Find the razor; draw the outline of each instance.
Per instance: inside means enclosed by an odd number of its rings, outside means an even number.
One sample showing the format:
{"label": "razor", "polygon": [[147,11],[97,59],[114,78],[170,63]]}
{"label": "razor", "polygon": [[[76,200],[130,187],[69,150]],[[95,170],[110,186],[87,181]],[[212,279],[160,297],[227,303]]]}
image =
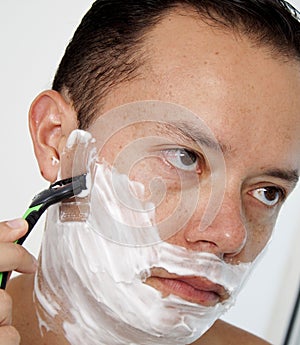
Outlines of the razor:
{"label": "razor", "polygon": [[[48,207],[52,205],[73,197],[79,195],[82,191],[87,189],[86,180],[86,174],[85,174],[70,178],[64,179],[51,184],[49,188],[41,192],[34,197],[29,207],[25,213],[22,218],[26,220],[28,224],[28,230],[26,234],[15,242],[17,244],[22,245],[42,215]],[[5,289],[8,277],[9,272],[0,272],[0,288]]]}

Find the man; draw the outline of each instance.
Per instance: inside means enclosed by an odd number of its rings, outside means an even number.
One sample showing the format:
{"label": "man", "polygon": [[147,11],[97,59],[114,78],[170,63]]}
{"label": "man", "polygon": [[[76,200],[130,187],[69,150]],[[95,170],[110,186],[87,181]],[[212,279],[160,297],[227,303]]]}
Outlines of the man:
{"label": "man", "polygon": [[[139,101],[152,100],[174,103],[189,109],[210,128],[222,148],[226,170],[226,181],[223,198],[217,213],[209,225],[200,231],[203,208],[197,206],[190,220],[177,232],[166,238],[165,242],[193,253],[209,253],[232,265],[253,262],[266,245],[271,235],[279,209],[296,184],[300,163],[300,128],[298,95],[300,90],[299,67],[299,23],[289,11],[287,4],[281,1],[196,1],[131,1],[127,3],[115,1],[97,1],[80,26],[64,56],[55,78],[52,90],[41,93],[33,103],[30,112],[30,126],[36,155],[42,175],[51,183],[57,179],[60,161],[67,138],[77,128],[88,129],[101,115],[121,105]],[[22,344],[75,344],[63,328],[62,318],[72,319],[68,310],[54,318],[49,332],[40,333],[39,326],[43,326],[35,310],[40,308],[41,300],[32,300],[34,275],[24,275],[12,281],[7,290],[14,299],[14,325],[21,335]],[[33,273],[36,265],[24,249],[10,243],[26,232],[26,224],[16,221],[2,224],[1,239],[1,271],[17,269],[25,273]],[[221,321],[217,322],[193,344],[262,344],[266,342]],[[144,282],[152,289],[160,291],[163,297],[174,294],[195,304],[201,304],[195,293],[187,294],[155,273]],[[19,344],[15,329],[9,326],[11,308],[8,295],[2,291],[2,324],[0,338],[3,344]],[[134,135],[130,131],[128,136],[117,136],[105,157],[117,155]],[[202,177],[217,174],[202,162],[198,162],[195,171]],[[189,155],[189,163],[196,163],[193,150],[189,147],[180,152]],[[40,262],[39,279],[45,279],[45,270]],[[146,340],[142,338],[134,343],[145,344]],[[174,166],[174,159],[167,162]]]}

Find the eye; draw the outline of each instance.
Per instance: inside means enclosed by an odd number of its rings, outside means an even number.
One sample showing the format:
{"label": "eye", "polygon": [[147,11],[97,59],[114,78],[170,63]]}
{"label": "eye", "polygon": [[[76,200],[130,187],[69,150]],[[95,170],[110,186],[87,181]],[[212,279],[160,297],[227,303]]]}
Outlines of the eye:
{"label": "eye", "polygon": [[163,150],[163,154],[167,162],[179,169],[186,171],[193,171],[198,173],[200,172],[199,161],[199,157],[195,152],[182,148],[177,148],[173,149]]}
{"label": "eye", "polygon": [[254,197],[264,204],[268,206],[274,206],[284,199],[285,193],[280,188],[276,187],[262,187],[264,188],[259,188],[252,191],[251,193],[253,197]]}

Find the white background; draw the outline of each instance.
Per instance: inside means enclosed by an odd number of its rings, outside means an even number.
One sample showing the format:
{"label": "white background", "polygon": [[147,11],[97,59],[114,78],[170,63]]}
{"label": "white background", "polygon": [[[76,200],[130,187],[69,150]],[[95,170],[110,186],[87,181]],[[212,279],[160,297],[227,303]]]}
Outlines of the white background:
{"label": "white background", "polygon": [[[27,113],[31,102],[38,93],[50,87],[57,66],[66,46],[82,16],[91,4],[93,0],[0,0],[0,42],[1,46],[0,65],[1,128],[0,143],[1,170],[0,181],[1,200],[0,219],[5,220],[21,216],[29,204],[34,194],[47,187],[47,183],[41,177],[35,160],[27,126]],[[299,225],[300,219],[300,188],[298,188],[282,212],[271,246],[254,273],[242,293],[236,306],[226,315],[226,319],[267,339],[276,345],[281,345],[290,315],[300,276],[300,253],[299,249],[300,237]],[[41,221],[24,245],[37,255],[40,241],[43,231],[43,221]],[[294,0],[293,4],[300,9],[300,0]]]}

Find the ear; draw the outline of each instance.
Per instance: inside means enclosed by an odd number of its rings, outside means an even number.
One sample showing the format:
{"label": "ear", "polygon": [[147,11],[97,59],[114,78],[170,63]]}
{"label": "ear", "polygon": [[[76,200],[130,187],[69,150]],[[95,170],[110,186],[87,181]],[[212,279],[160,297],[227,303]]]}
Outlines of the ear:
{"label": "ear", "polygon": [[60,157],[68,137],[71,132],[78,127],[77,120],[77,115],[71,104],[64,99],[61,94],[53,90],[48,90],[41,93],[32,103],[29,113],[29,125],[35,153],[41,173],[46,180],[53,182],[56,180],[58,174]]}

